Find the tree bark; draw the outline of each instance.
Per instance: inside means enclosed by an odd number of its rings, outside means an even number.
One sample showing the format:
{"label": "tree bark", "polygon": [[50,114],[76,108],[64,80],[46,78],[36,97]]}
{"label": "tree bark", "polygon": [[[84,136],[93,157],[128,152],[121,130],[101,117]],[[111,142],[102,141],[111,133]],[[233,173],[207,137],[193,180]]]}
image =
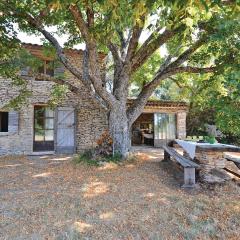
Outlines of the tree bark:
{"label": "tree bark", "polygon": [[125,159],[127,157],[130,149],[130,130],[128,122],[128,120],[126,112],[126,104],[119,103],[110,110],[109,115],[109,130],[113,140],[113,153],[117,153],[121,154]]}

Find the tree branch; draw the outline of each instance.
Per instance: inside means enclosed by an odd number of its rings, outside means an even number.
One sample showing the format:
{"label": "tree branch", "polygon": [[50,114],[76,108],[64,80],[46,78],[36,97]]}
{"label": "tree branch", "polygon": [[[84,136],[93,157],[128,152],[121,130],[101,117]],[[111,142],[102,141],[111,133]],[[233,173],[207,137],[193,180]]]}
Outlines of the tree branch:
{"label": "tree branch", "polygon": [[60,85],[66,85],[70,91],[77,95],[81,94],[80,93],[80,89],[77,87],[73,85],[65,80],[57,78],[44,74],[38,74],[33,76],[39,79],[44,79],[44,80],[56,83]]}
{"label": "tree branch", "polygon": [[133,28],[132,31],[132,35],[129,42],[127,53],[125,61],[127,64],[132,59],[138,46],[139,39],[144,27],[145,20],[145,16],[143,16],[139,19],[141,19],[141,26],[138,22]]}
{"label": "tree branch", "polygon": [[38,21],[34,19],[31,15],[27,14],[26,16],[27,20],[31,26],[35,28],[44,35],[44,36],[55,48],[58,56],[61,61],[66,68],[75,76],[80,80],[81,80],[87,89],[90,90],[90,86],[89,81],[85,81],[84,82],[82,73],[76,68],[73,66],[65,55],[63,49],[60,45],[55,37],[47,31],[44,28]]}
{"label": "tree branch", "polygon": [[118,47],[114,44],[110,42],[108,45],[108,49],[111,51],[115,64],[120,65],[122,62],[122,60],[119,54],[119,52]]}
{"label": "tree branch", "polygon": [[175,68],[179,66],[187,60],[190,56],[192,54],[199,48],[207,41],[208,37],[206,34],[205,36],[204,36],[198,40],[189,48],[180,55],[175,61],[170,64],[169,64],[167,68],[170,69],[171,69]]}
{"label": "tree branch", "polygon": [[[93,40],[89,32],[88,27],[85,21],[84,20],[83,16],[81,12],[76,4],[71,4],[69,7],[69,9],[74,18],[75,21],[86,43],[92,43]],[[89,23],[93,24],[92,21],[93,21],[92,17],[94,17],[88,13],[88,19]]]}
{"label": "tree branch", "polygon": [[151,34],[149,37],[145,42],[140,48],[137,52],[132,60],[132,67],[131,69],[132,73],[133,73],[146,62],[149,57],[150,56],[161,46],[178,33],[182,31],[184,28],[184,26],[181,26],[173,30],[166,30],[162,33],[157,36],[156,35],[155,33]]}
{"label": "tree branch", "polygon": [[87,15],[88,27],[93,27],[94,23],[94,12],[92,7],[88,6],[86,11]]}
{"label": "tree branch", "polygon": [[180,82],[180,81],[173,77],[169,77],[169,79],[173,81],[178,87],[179,88],[181,89],[186,88],[190,90],[192,94],[196,94],[194,90],[188,85],[182,85]]}
{"label": "tree branch", "polygon": [[[115,62],[114,66],[114,70],[113,93],[116,99],[125,102],[127,101],[128,92],[129,78],[129,74],[131,70],[131,62],[132,58],[134,55],[137,48],[139,39],[141,34],[144,27],[145,16],[141,16],[141,26],[140,23],[136,23],[133,27],[131,32],[132,32],[131,38],[130,38],[126,55],[126,58],[120,62],[118,61],[116,62],[115,60],[117,60],[117,56],[114,57],[114,61]],[[116,51],[112,52],[116,55]]]}
{"label": "tree branch", "polygon": [[169,72],[168,73],[164,73],[160,75],[155,77],[151,82],[145,85],[140,93],[133,103],[129,108],[127,112],[128,120],[129,118],[129,123],[130,125],[135,121],[139,114],[139,112],[142,112],[149,98],[152,94],[157,86],[159,85],[161,81],[173,75],[173,73]]}
{"label": "tree branch", "polygon": [[201,46],[205,43],[205,42],[207,38],[206,36],[196,42],[188,49],[184,52],[173,62],[169,64],[169,62],[171,58],[171,56],[168,57],[164,64],[160,67],[152,81],[145,85],[137,98],[132,105],[128,110],[128,116],[130,124],[131,124],[135,121],[137,116],[138,116],[139,112],[143,110],[145,105],[146,104],[148,99],[152,94],[157,86],[159,85],[161,81],[178,73],[189,72],[196,73],[209,72],[213,72],[217,69],[215,67],[205,68],[189,67],[191,66],[182,67],[178,67],[178,66],[186,61],[190,56],[192,54]]}
{"label": "tree branch", "polygon": [[[98,95],[98,96],[102,98],[103,102],[104,100],[108,106],[108,107],[112,107],[113,103],[115,100],[114,96],[107,92],[107,90],[103,88],[101,79],[100,70],[98,75],[100,80],[96,85],[96,78],[94,75],[94,81],[91,75],[89,79],[84,78],[82,72],[72,65],[70,61],[66,57],[62,48],[55,37],[52,34],[45,30],[38,15],[37,20],[29,14],[28,13],[24,14],[24,15],[14,11],[15,10],[10,8],[12,12],[12,16],[17,17],[23,17],[26,19],[30,26],[34,28],[43,34],[46,39],[53,45],[56,50],[58,56],[60,60],[67,69],[76,77],[82,82],[86,89],[89,93],[90,96],[96,95],[96,91]],[[94,90],[92,87],[91,82],[94,82]],[[90,79],[91,81],[88,80]]]}
{"label": "tree branch", "polygon": [[[114,102],[116,101],[115,97],[105,89],[104,84],[102,81],[100,68],[99,61],[99,57],[97,48],[95,40],[94,40],[89,31],[89,29],[87,25],[84,20],[83,16],[80,10],[76,4],[71,4],[69,7],[70,12],[71,12],[76,23],[85,41],[87,49],[89,56],[89,73],[90,79],[95,90],[98,94],[109,106],[110,107],[112,107]],[[87,7],[87,13],[88,23],[92,26],[94,23],[94,15],[91,9]]]}
{"label": "tree branch", "polygon": [[199,68],[197,67],[187,66],[185,67],[178,67],[173,70],[174,74],[181,73],[212,73],[214,72],[219,68],[215,67]]}
{"label": "tree branch", "polygon": [[119,30],[116,30],[119,36],[120,41],[121,45],[120,49],[121,47],[120,53],[121,51],[121,58],[124,59],[126,58],[126,49],[128,45],[132,35],[132,30],[129,30],[127,38],[125,40],[123,32]]}
{"label": "tree branch", "polygon": [[[60,85],[64,85],[68,87],[69,91],[70,91],[75,94],[79,96],[82,96],[82,92],[80,88],[75,86],[67,81],[62,79],[52,77],[48,75],[44,74],[38,74],[34,77],[38,77],[40,79],[45,79],[47,81],[53,82]],[[99,104],[105,109],[107,110],[107,106],[106,105],[96,93],[92,92],[87,92],[88,95],[89,93],[91,97],[92,95],[93,100]]]}

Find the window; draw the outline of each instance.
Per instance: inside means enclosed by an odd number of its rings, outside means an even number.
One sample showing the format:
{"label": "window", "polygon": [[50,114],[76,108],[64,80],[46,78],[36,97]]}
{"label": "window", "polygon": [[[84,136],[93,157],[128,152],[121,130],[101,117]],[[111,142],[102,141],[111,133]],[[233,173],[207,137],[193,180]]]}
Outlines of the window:
{"label": "window", "polygon": [[158,139],[175,139],[176,137],[176,116],[175,114],[159,113],[155,113],[154,121],[155,129],[155,138]]}
{"label": "window", "polygon": [[0,112],[0,132],[8,132],[8,114],[9,116],[8,112]]}
{"label": "window", "polygon": [[54,76],[54,61],[43,60],[42,62],[42,66],[39,67],[37,73],[39,74],[43,74],[44,76],[39,77],[38,75],[36,78],[36,80],[41,81],[47,80],[47,77],[45,76]]}
{"label": "window", "polygon": [[35,118],[35,122],[34,126],[35,130],[35,141],[53,141],[54,139],[54,112],[50,108],[39,106],[35,106],[34,110]]}
{"label": "window", "polygon": [[54,111],[51,109],[47,107],[43,106],[35,106],[34,109],[34,139],[33,150],[36,151],[53,151],[54,149]]}

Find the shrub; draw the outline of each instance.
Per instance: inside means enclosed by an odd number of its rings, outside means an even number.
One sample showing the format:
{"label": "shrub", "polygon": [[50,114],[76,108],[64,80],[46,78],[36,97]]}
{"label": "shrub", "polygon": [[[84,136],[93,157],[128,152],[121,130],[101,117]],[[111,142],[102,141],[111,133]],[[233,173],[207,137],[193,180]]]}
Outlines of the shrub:
{"label": "shrub", "polygon": [[112,144],[113,142],[111,137],[108,131],[105,131],[96,142],[97,144],[96,148],[87,150],[79,155],[75,158],[74,157],[74,162],[75,164],[84,163],[91,165],[99,166],[102,162],[112,162],[116,163],[123,159],[120,153],[115,153],[113,156],[113,151]]}
{"label": "shrub", "polygon": [[73,160],[73,161],[75,164],[86,163],[87,165],[96,166],[100,166],[102,162],[111,162],[116,163],[120,162],[122,158],[120,154],[117,153],[113,155],[106,155],[108,156],[100,155],[96,154],[95,149],[89,149],[75,157]]}
{"label": "shrub", "polygon": [[95,166],[99,165],[99,161],[95,158],[95,155],[94,150],[91,149],[87,150],[77,156],[73,159],[74,164],[85,163],[89,165],[95,165]]}

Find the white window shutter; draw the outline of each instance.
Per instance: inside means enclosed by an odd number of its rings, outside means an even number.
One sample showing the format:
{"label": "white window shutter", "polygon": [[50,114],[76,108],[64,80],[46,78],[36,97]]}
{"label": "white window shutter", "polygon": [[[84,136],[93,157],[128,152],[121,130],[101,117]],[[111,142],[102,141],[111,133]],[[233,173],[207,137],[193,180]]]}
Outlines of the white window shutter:
{"label": "white window shutter", "polygon": [[19,125],[19,112],[15,111],[10,111],[8,117],[8,132],[11,133],[18,133]]}

